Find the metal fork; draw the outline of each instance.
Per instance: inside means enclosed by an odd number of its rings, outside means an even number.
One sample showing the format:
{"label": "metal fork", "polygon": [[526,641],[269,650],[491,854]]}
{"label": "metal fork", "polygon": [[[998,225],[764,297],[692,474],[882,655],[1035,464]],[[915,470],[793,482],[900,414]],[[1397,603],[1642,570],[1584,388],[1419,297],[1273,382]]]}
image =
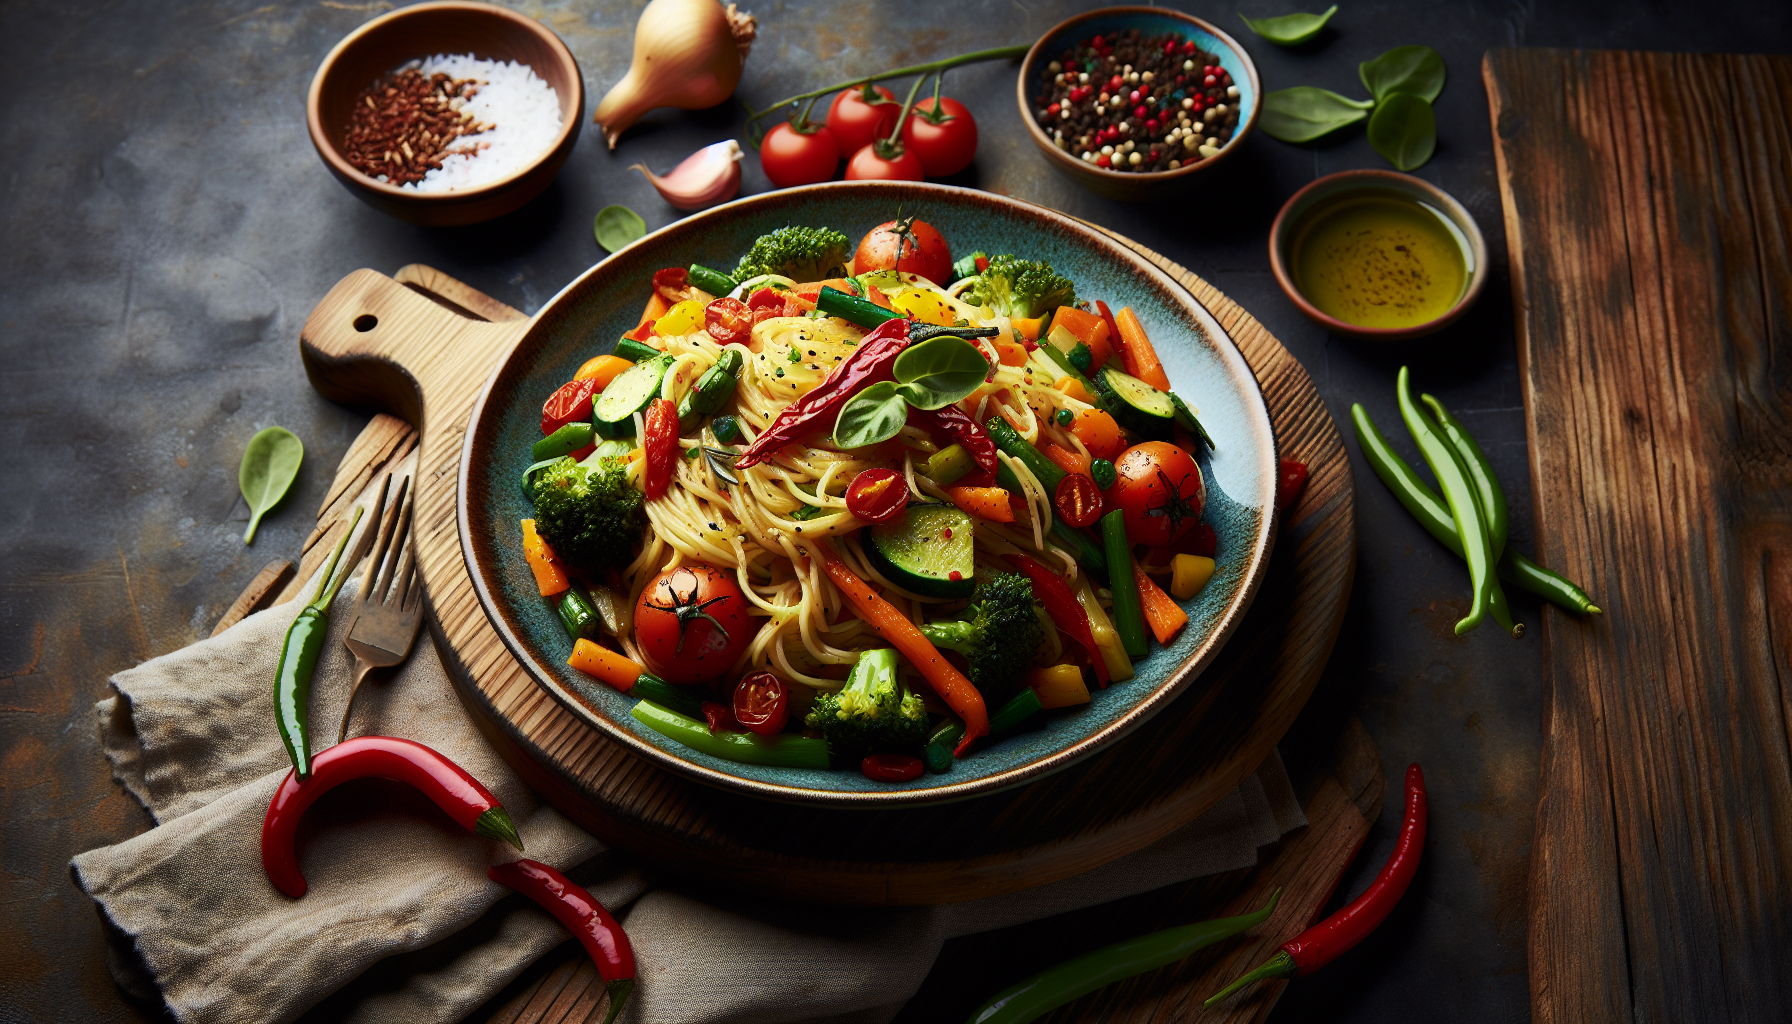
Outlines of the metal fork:
{"label": "metal fork", "polygon": [[378,544],[365,569],[345,644],[356,660],[352,687],[337,741],[345,739],[355,698],[365,678],[373,669],[401,664],[414,642],[421,620],[423,588],[417,576],[411,533],[413,510],[409,476],[402,478],[388,518],[385,505],[392,478],[389,473],[382,483],[369,530],[380,530]]}

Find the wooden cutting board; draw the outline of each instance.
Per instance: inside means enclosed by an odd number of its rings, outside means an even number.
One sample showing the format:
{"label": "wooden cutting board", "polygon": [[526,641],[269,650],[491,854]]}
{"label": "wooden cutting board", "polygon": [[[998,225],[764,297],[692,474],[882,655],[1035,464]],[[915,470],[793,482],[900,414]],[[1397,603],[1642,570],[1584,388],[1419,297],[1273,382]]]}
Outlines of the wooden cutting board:
{"label": "wooden cutting board", "polygon": [[1548,705],[1531,882],[1529,957],[1533,1015],[1538,1022],[1785,1020],[1792,1002],[1792,472],[1792,60],[1784,57],[1496,49],[1484,60],[1511,258],[1540,560],[1581,582],[1607,614],[1580,621],[1551,610],[1542,624]]}
{"label": "wooden cutting board", "polygon": [[[469,409],[496,362],[530,324],[518,313],[426,268],[406,268],[398,280],[361,270],[339,283],[313,312],[302,334],[302,350],[312,381],[328,398],[376,405],[422,427],[419,439],[392,421],[358,447],[368,459],[405,457],[418,446],[417,544],[437,646],[476,722],[528,782],[570,817],[603,839],[696,880],[743,886],[765,895],[840,903],[901,904],[950,902],[1025,888],[1074,875],[1150,844],[1206,810],[1258,767],[1307,700],[1341,624],[1354,565],[1354,498],[1345,448],[1306,373],[1258,323],[1199,279],[1160,259],[1166,270],[1182,278],[1227,328],[1258,375],[1283,453],[1307,462],[1312,472],[1303,500],[1285,515],[1277,550],[1253,608],[1215,663],[1179,701],[1110,749],[1043,781],[985,798],[899,811],[842,811],[764,802],[706,787],[638,760],[566,709],[524,672],[499,641],[473,594],[457,538],[454,486]],[[338,499],[348,500],[374,476],[371,463],[346,475]],[[328,547],[335,534],[324,532],[313,552]]]}

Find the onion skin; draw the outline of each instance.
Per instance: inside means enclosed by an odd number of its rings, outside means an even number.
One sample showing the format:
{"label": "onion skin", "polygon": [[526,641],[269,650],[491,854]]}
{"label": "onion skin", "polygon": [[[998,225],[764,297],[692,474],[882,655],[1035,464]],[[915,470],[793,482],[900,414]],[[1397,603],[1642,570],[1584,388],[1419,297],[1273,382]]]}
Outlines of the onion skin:
{"label": "onion skin", "polygon": [[609,148],[615,149],[620,135],[648,111],[665,106],[693,110],[716,106],[731,96],[739,81],[745,60],[756,37],[756,20],[730,3],[725,10],[716,0],[651,0],[638,19],[631,66],[626,76],[605,95],[592,116],[603,127]]}
{"label": "onion skin", "polygon": [[698,210],[730,200],[739,192],[743,154],[737,141],[731,139],[701,149],[684,160],[665,176],[656,175],[643,164],[634,164],[631,168],[641,172],[668,203],[677,209],[688,211]]}

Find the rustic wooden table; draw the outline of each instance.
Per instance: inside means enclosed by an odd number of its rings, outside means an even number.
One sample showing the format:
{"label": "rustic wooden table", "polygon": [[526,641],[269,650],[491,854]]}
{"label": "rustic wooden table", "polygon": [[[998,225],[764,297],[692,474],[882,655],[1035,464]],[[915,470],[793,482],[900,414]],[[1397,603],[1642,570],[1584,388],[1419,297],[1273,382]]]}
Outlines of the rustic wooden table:
{"label": "rustic wooden table", "polygon": [[[0,1020],[153,1020],[113,988],[92,908],[67,879],[68,856],[146,829],[148,817],[110,782],[90,715],[110,673],[201,637],[270,557],[296,553],[338,460],[366,417],[321,400],[304,381],[294,340],[305,313],[347,271],[428,262],[528,312],[599,257],[588,227],[600,206],[624,202],[659,227],[674,216],[626,166],[639,160],[663,169],[700,145],[739,133],[743,108],[652,115],[612,154],[589,127],[557,183],[528,207],[492,225],[424,230],[386,219],[343,192],[312,153],[304,132],[302,93],[322,53],[386,2],[122,4],[104,7],[19,0],[0,13],[0,45],[14,70],[4,101],[6,212],[0,223],[1,476],[7,484],[0,561],[0,949]],[[1444,334],[1395,351],[1329,337],[1299,318],[1267,273],[1266,228],[1280,202],[1311,178],[1338,169],[1382,165],[1358,133],[1318,147],[1288,147],[1259,135],[1183,201],[1136,208],[1099,200],[1054,175],[1031,148],[1013,109],[1013,69],[993,64],[955,71],[947,86],[980,117],[980,158],[957,182],[1026,198],[1110,226],[1186,265],[1246,307],[1304,362],[1340,422],[1354,400],[1390,422],[1392,371],[1402,363],[1470,423],[1511,491],[1515,545],[1532,548],[1532,502],[1502,221],[1480,63],[1483,50],[1509,45],[1752,52],[1792,50],[1792,12],[1773,1],[1651,10],[1613,1],[1545,7],[1514,1],[1458,10],[1407,0],[1351,4],[1319,41],[1289,52],[1247,40],[1269,88],[1306,83],[1357,93],[1355,64],[1397,43],[1426,42],[1444,53],[1452,78],[1439,102],[1439,154],[1418,173],[1462,199],[1488,234],[1496,275],[1477,311]],[[1461,569],[1401,513],[1359,460],[1359,568],[1350,613],[1326,679],[1282,748],[1295,777],[1312,781],[1312,738],[1345,714],[1359,716],[1391,767],[1422,761],[1433,792],[1432,841],[1413,892],[1379,932],[1347,961],[1291,987],[1272,1020],[1513,1019],[1529,1015],[1525,933],[1542,721],[1540,643],[1449,632],[1464,603]],[[897,21],[873,4],[758,4],[762,33],[739,94],[757,102],[865,70],[1034,37],[1080,4],[983,2],[907,6]],[[996,983],[1020,976],[1045,944],[1067,953],[1129,934],[1151,896],[952,944],[902,1019],[957,1019]],[[310,456],[298,490],[245,550],[233,468],[249,434],[276,421],[304,437]],[[574,49],[596,98],[627,65],[636,3],[572,0],[517,5],[553,26]],[[1392,815],[1379,821],[1338,898],[1365,885],[1393,842]],[[1233,5],[1176,4],[1222,23],[1235,22]],[[768,187],[749,161],[745,189]]]}

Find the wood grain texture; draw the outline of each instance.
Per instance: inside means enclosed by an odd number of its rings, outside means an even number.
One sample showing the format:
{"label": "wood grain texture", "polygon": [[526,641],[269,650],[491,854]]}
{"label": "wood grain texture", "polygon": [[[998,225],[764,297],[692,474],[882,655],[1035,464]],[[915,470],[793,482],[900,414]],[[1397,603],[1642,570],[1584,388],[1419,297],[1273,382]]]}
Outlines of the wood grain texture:
{"label": "wood grain texture", "polygon": [[[1177,703],[1105,753],[1018,791],[939,807],[887,812],[831,811],[760,802],[710,789],[640,761],[586,725],[534,682],[502,647],[474,596],[458,544],[453,486],[470,407],[494,365],[530,322],[480,322],[447,313],[419,282],[432,279],[412,268],[409,288],[368,270],[346,277],[313,311],[301,339],[312,382],[328,397],[386,408],[422,424],[416,528],[421,569],[430,595],[432,631],[458,689],[483,731],[529,783],[582,826],[645,859],[720,883],[749,880],[762,891],[794,898],[872,904],[947,902],[1010,891],[1073,875],[1150,844],[1199,814],[1252,773],[1306,701],[1338,634],[1354,568],[1354,494],[1342,441],[1304,371],[1260,325],[1200,279],[1147,252],[1195,291],[1238,343],[1261,381],[1282,452],[1308,462],[1313,469],[1303,501],[1284,518],[1281,540],[1253,609],[1213,666]],[[369,442],[369,452],[398,452],[401,440]],[[463,292],[452,303],[473,311],[478,301]]]}
{"label": "wood grain texture", "polygon": [[1608,615],[1580,622],[1550,609],[1542,626],[1548,699],[1531,886],[1529,962],[1536,1021],[1784,1020],[1792,994],[1792,745],[1788,695],[1792,608],[1792,58],[1534,50],[1496,50],[1484,60],[1511,256],[1540,560],[1580,581]]}
{"label": "wood grain texture", "polygon": [[224,632],[250,614],[268,605],[275,603],[274,599],[293,576],[296,568],[295,563],[285,559],[278,559],[269,563],[256,575],[228,608],[213,629],[211,636],[216,636]]}

